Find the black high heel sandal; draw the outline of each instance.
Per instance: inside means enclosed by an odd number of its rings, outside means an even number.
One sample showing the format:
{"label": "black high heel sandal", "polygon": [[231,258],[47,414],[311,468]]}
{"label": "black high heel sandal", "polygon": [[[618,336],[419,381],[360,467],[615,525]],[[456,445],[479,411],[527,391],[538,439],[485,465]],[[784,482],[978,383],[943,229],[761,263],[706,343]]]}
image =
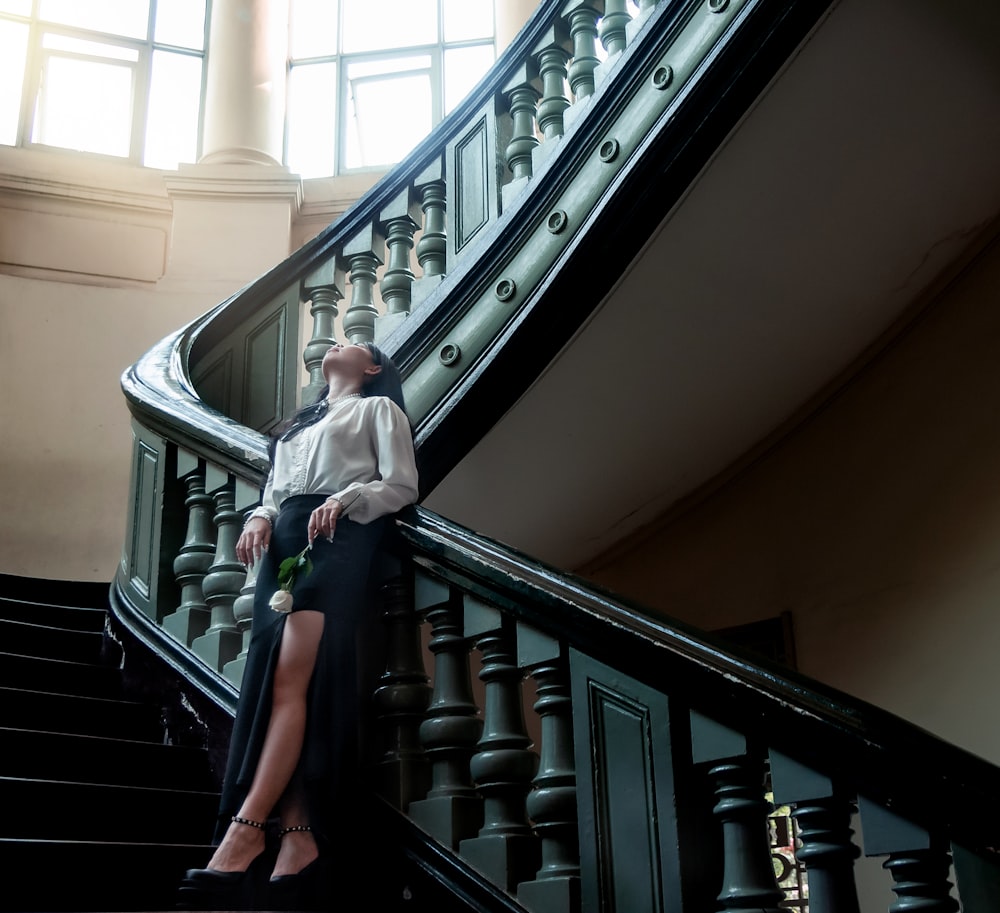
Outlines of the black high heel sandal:
{"label": "black high heel sandal", "polygon": [[[248,866],[246,870],[229,872],[209,868],[188,870],[182,880],[178,893],[177,910],[216,911],[248,911],[259,909],[254,900],[262,896],[264,873],[262,866],[265,855],[262,851]],[[265,830],[265,823],[233,815],[231,822]]]}
{"label": "black high heel sandal", "polygon": [[[274,876],[268,882],[268,897],[269,909],[288,911],[317,911],[327,909],[330,896],[331,879],[329,860],[320,847],[320,855],[298,872],[293,874]],[[280,829],[279,838],[291,832],[311,832],[312,828],[306,824]]]}

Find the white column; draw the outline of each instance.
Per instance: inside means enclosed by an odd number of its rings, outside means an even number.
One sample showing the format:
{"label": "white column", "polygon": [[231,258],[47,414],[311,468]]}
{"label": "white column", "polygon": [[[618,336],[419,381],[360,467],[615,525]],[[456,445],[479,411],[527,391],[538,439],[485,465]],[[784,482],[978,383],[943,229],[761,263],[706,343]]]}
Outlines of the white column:
{"label": "white column", "polygon": [[282,155],[288,28],[289,0],[213,0],[207,60],[207,83],[202,164],[281,164]]}

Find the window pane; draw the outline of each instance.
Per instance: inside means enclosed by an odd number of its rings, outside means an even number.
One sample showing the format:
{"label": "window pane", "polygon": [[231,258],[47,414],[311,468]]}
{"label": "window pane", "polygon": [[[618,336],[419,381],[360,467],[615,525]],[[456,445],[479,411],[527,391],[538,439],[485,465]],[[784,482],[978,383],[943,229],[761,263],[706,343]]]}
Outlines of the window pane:
{"label": "window pane", "polygon": [[416,54],[405,56],[385,58],[381,57],[352,60],[348,63],[347,76],[348,80],[357,80],[365,77],[378,76],[384,76],[396,73],[408,73],[415,70],[430,70],[432,57],[428,54]]}
{"label": "window pane", "polygon": [[0,57],[0,144],[14,145],[16,142],[28,37],[28,25],[0,20],[0,48],[4,49]]}
{"label": "window pane", "polygon": [[494,0],[444,0],[444,42],[453,42],[494,37]]}
{"label": "window pane", "polygon": [[445,113],[449,112],[466,97],[471,90],[493,65],[495,58],[493,44],[446,50],[444,56],[444,89]]}
{"label": "window pane", "polygon": [[415,46],[437,43],[437,16],[435,0],[344,0],[343,49],[345,53]]}
{"label": "window pane", "polygon": [[32,141],[77,150],[127,157],[130,149],[133,69],[129,66],[99,63],[47,55],[43,72],[43,89],[38,99]]}
{"label": "window pane", "polygon": [[149,0],[40,0],[40,17],[44,20],[136,38],[146,38],[148,29]]}
{"label": "window pane", "polygon": [[133,62],[138,60],[138,53],[137,49],[116,45],[104,44],[55,34],[47,33],[43,39],[43,48],[48,49],[68,52],[75,54],[109,58]]}
{"label": "window pane", "polygon": [[292,171],[304,177],[326,176],[334,173],[336,146],[336,128],[337,68],[335,63],[295,66],[290,73],[287,121],[287,164]]}
{"label": "window pane", "polygon": [[153,56],[144,159],[145,166],[162,169],[176,169],[181,162],[193,163],[197,160],[198,120],[200,107],[202,58],[163,51],[156,51]]}
{"label": "window pane", "polygon": [[31,11],[31,0],[0,0],[0,11],[26,16],[30,15]]}
{"label": "window pane", "polygon": [[348,111],[346,168],[370,167],[394,164],[401,160],[430,132],[432,125],[432,100],[429,74],[411,74],[352,80]]}
{"label": "window pane", "polygon": [[205,0],[160,0],[156,8],[154,40],[159,43],[200,50],[204,49],[205,21]]}
{"label": "window pane", "polygon": [[293,0],[290,41],[291,41],[290,55],[293,59],[335,55],[337,51],[337,23],[338,4],[329,0]]}

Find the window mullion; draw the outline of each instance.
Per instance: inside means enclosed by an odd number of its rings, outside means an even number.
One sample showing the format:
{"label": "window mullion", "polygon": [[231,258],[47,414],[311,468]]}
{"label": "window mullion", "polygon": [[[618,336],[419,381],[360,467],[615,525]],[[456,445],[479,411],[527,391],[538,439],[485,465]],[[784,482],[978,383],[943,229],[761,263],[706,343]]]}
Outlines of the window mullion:
{"label": "window mullion", "polygon": [[147,42],[139,51],[139,58],[133,71],[132,130],[129,159],[137,164],[142,165],[144,160],[146,139],[146,128],[149,111],[149,99],[153,53],[151,42]]}
{"label": "window mullion", "polygon": [[[28,48],[26,56],[26,71],[23,83],[17,142],[22,147],[28,144],[33,133],[37,101],[41,87],[43,62],[41,28],[35,17],[30,25]],[[36,13],[40,0],[35,0]]]}

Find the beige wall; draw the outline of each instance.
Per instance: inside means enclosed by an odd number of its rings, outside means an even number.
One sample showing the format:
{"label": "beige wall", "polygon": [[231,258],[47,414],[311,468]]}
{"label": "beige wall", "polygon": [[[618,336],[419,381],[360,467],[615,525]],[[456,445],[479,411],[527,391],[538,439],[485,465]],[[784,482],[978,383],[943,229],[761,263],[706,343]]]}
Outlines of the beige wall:
{"label": "beige wall", "polygon": [[1000,628],[1000,355],[1000,241],[960,277],[928,313],[822,411],[736,479],[622,557],[587,572],[600,583],[680,619],[710,629],[766,618],[785,610],[792,612],[800,671],[884,707],[995,762],[1000,762],[1000,729],[992,724],[1000,676],[995,657]]}
{"label": "beige wall", "polygon": [[189,166],[171,174],[51,153],[0,148],[0,422],[0,516],[0,573],[53,579],[111,581],[119,560],[124,539],[131,456],[130,417],[120,385],[121,374],[159,340],[172,333],[281,260],[344,211],[378,176],[303,184],[283,169],[260,166]]}

